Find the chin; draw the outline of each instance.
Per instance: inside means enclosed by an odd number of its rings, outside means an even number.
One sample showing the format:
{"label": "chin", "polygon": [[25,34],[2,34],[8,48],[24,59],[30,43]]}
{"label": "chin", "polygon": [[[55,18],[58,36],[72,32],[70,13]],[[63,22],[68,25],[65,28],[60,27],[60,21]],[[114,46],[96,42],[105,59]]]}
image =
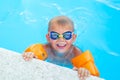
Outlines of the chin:
{"label": "chin", "polygon": [[65,50],[59,49],[61,50],[57,50],[57,52],[62,53],[68,52]]}

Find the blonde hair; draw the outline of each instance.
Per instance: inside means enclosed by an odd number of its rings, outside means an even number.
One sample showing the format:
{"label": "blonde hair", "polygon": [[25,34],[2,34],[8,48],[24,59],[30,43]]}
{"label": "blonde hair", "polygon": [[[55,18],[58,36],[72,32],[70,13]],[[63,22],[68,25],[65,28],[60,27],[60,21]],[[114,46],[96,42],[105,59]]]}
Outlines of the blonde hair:
{"label": "blonde hair", "polygon": [[74,25],[73,21],[69,18],[65,16],[59,16],[52,18],[49,22],[48,27],[49,25],[48,30],[49,32],[51,27],[54,23],[58,23],[56,24],[64,26],[66,25],[70,25],[68,26],[72,27],[72,28],[74,32]]}

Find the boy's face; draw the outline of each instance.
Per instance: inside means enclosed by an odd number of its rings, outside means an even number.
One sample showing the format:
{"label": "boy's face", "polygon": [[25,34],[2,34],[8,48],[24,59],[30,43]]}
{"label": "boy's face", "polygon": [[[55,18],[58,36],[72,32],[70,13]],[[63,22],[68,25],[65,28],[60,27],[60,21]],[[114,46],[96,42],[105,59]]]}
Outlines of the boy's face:
{"label": "boy's face", "polygon": [[73,32],[72,26],[71,28],[69,25],[62,26],[57,24],[54,24],[54,25],[50,27],[50,30],[46,36],[46,37],[48,41],[51,45],[54,50],[61,53],[64,53],[70,50],[72,44],[76,38],[76,36]]}

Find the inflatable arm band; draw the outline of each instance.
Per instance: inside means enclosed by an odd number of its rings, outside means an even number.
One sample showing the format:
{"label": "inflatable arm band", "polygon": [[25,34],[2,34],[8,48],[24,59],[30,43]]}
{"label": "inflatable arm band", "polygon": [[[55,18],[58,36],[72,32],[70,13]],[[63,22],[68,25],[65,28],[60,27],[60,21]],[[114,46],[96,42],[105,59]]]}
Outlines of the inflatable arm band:
{"label": "inflatable arm band", "polygon": [[77,56],[73,58],[72,59],[71,61],[74,66],[78,68],[83,67],[89,70],[91,74],[91,75],[98,76],[99,76],[99,72],[94,63],[94,60],[89,50],[86,51],[78,56]]}
{"label": "inflatable arm band", "polygon": [[32,45],[25,50],[25,52],[33,52],[36,57],[41,60],[45,60],[47,57],[48,56],[45,50],[44,49],[42,44],[34,44]]}

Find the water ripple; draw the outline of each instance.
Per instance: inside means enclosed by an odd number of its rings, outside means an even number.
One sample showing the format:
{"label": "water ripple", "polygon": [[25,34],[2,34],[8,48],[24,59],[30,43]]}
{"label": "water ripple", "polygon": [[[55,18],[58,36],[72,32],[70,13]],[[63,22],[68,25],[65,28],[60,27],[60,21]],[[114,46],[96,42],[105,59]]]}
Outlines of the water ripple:
{"label": "water ripple", "polygon": [[117,10],[120,10],[120,1],[115,0],[117,1],[107,0],[96,0],[96,1],[106,4],[108,6]]}

